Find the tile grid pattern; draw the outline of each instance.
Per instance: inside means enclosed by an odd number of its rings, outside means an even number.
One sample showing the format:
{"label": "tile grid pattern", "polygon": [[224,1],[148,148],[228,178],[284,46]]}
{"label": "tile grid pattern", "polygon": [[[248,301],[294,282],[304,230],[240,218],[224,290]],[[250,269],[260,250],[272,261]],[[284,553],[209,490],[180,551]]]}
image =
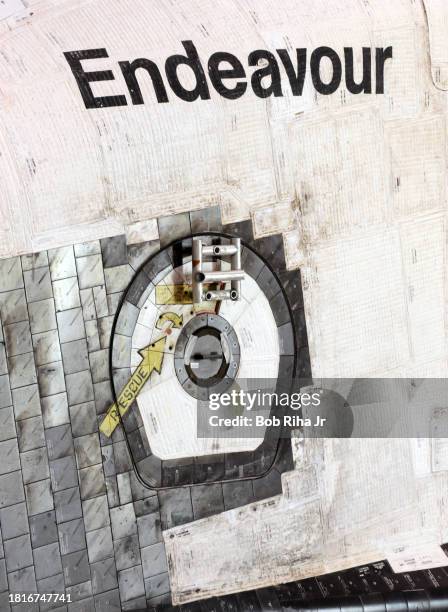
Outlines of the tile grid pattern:
{"label": "tile grid pattern", "polygon": [[108,365],[108,350],[113,319],[122,294],[138,267],[164,244],[189,233],[220,229],[219,209],[211,209],[159,219],[160,241],[128,246],[123,235],[115,237],[0,261],[0,531],[0,610],[9,610],[8,593],[69,593],[72,599],[70,605],[14,604],[12,610],[60,610],[89,612],[140,609],[169,601],[169,586],[162,530],[277,493],[279,482],[249,481],[166,490],[156,493],[143,487],[136,478],[121,427],[109,439],[98,433],[98,425],[112,401]]}

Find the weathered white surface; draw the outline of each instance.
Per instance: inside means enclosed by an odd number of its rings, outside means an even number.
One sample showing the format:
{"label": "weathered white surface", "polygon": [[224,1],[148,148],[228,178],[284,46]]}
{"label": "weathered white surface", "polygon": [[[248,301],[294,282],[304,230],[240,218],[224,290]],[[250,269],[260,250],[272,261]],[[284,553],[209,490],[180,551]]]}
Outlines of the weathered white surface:
{"label": "weathered white surface", "polygon": [[[281,0],[150,2],[121,0],[33,1],[34,15],[24,21],[0,21],[0,257],[116,233],[128,225],[160,215],[220,203],[225,221],[254,217],[257,235],[284,230],[288,265],[302,266],[312,368],[316,376],[447,376],[446,157],[446,63],[445,2],[434,0],[421,1],[403,0]],[[380,454],[377,443],[342,441],[325,446],[329,461],[315,462],[318,497],[308,498],[300,487],[314,484],[301,470],[293,474],[285,498],[273,501],[277,512],[237,510],[184,528],[167,541],[173,557],[172,584],[178,601],[319,573],[394,554],[390,547],[394,533],[399,544],[415,541],[439,543],[447,536],[440,503],[447,486],[441,449],[420,449],[416,478],[403,459],[410,452],[405,442],[389,441]],[[302,98],[257,99],[249,92],[238,101],[225,102],[215,94],[210,102],[155,104],[149,92],[145,106],[86,111],[61,51],[106,46],[111,60],[91,62],[91,69],[113,67],[117,80],[101,91],[124,91],[116,66],[117,60],[148,56],[161,64],[186,39],[193,39],[202,58],[218,50],[228,50],[243,59],[252,49],[328,45],[334,48],[393,45],[395,59],[387,65],[385,96],[352,96],[343,88],[330,97],[315,96],[308,81]],[[356,519],[365,507],[378,510],[360,536]],[[306,562],[302,554],[322,540],[321,552]],[[402,505],[395,495],[404,480],[409,486]],[[246,517],[260,516],[257,530]],[[335,509],[324,504],[337,499]],[[384,504],[384,490],[392,493]]]}
{"label": "weathered white surface", "polygon": [[[283,476],[283,495],[275,498],[166,532],[165,539],[170,561],[172,587],[176,603],[252,588],[301,579],[387,558],[396,571],[408,571],[446,565],[446,557],[439,545],[448,540],[448,526],[445,509],[448,503],[448,456],[446,439],[390,439],[356,440],[296,441],[295,448],[296,470]],[[421,375],[446,376],[445,360],[408,368],[403,367],[383,372],[384,376],[411,375],[412,371]],[[420,310],[410,319],[416,330],[425,328],[424,313]],[[354,357],[352,362],[348,361],[350,371],[369,376],[364,363],[357,365]],[[430,357],[429,345],[423,340],[420,347],[422,359]],[[385,359],[389,354],[396,358],[392,342],[384,343]],[[446,410],[434,412],[434,420],[441,419],[446,427]],[[364,353],[366,338],[358,346],[358,355]],[[345,344],[340,355],[352,355]],[[333,372],[341,359],[329,362]],[[436,352],[440,346],[436,343],[432,347]]]}
{"label": "weathered white surface", "polygon": [[3,0],[0,4],[0,20],[8,18],[12,16],[17,13],[23,12],[24,8],[24,3],[20,0]]}
{"label": "weathered white surface", "polygon": [[433,79],[436,86],[447,91],[448,88],[448,42],[446,34],[448,23],[448,8],[447,3],[442,0],[423,0],[428,22],[431,63]]}
{"label": "weathered white surface", "polygon": [[[298,445],[296,471],[283,475],[283,495],[164,532],[171,575],[171,584],[176,603],[252,588],[315,576],[390,557],[397,572],[446,565],[446,556],[438,544],[448,538],[448,527],[443,507],[448,501],[448,472],[433,474],[425,452],[427,440],[420,446],[413,440],[323,440]],[[420,477],[413,476],[418,469],[421,473]]]}
{"label": "weathered white surface", "polygon": [[[62,2],[36,0],[30,7],[34,15],[22,20],[4,20],[0,27],[0,101],[2,109],[0,121],[1,257],[123,231],[126,226],[158,215],[220,203],[225,221],[239,220],[266,206],[267,217],[256,214],[255,225],[258,235],[302,224],[306,244],[313,246],[351,231],[394,219],[400,211],[439,209],[445,186],[431,180],[444,160],[444,95],[434,89],[428,67],[428,32],[421,4],[400,0],[391,7],[385,0],[334,2],[277,2],[267,1],[205,3],[197,0],[182,4],[135,1],[131,7],[121,0],[66,0]],[[344,85],[332,96],[316,96],[308,74],[302,97],[292,97],[284,72],[284,97],[259,100],[250,89],[238,101],[226,101],[210,87],[212,101],[182,102],[171,91],[169,104],[157,104],[149,79],[139,75],[145,105],[86,110],[62,51],[106,46],[110,58],[85,62],[85,70],[112,69],[116,80],[92,84],[96,95],[127,92],[117,61],[145,57],[155,60],[162,69],[167,55],[182,51],[180,40],[193,39],[204,65],[212,52],[227,49],[246,63],[248,53],[257,48],[268,48],[331,45],[343,56],[343,45],[353,46],[357,52],[356,67],[360,69],[362,45],[394,47],[394,59],[386,64],[386,95],[350,95]],[[413,157],[413,167],[428,175],[415,191],[412,180],[394,191],[395,171],[410,167],[406,157]],[[408,147],[407,138],[425,138],[425,145]],[[405,159],[395,157],[395,149],[405,148]],[[423,196],[430,184],[433,197]],[[405,199],[409,190],[411,196],[408,209]]]}

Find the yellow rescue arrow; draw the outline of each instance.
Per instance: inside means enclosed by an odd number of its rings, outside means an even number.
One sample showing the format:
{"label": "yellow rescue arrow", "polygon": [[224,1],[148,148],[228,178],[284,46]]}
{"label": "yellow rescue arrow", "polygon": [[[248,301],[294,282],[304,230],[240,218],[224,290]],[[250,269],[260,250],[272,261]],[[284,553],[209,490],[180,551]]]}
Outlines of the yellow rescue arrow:
{"label": "yellow rescue arrow", "polygon": [[167,321],[171,322],[171,326],[175,328],[181,328],[183,323],[183,315],[179,315],[173,312],[168,312],[161,314],[155,326],[159,329],[163,329],[162,328]]}
{"label": "yellow rescue arrow", "polygon": [[160,373],[164,355],[163,351],[165,346],[166,337],[162,337],[154,343],[140,350],[139,353],[142,357],[142,360],[127,383],[121,391],[116,402],[109,408],[106,416],[100,426],[100,431],[109,438],[120,421],[120,415],[123,416],[132,404],[148,380],[153,371]]}

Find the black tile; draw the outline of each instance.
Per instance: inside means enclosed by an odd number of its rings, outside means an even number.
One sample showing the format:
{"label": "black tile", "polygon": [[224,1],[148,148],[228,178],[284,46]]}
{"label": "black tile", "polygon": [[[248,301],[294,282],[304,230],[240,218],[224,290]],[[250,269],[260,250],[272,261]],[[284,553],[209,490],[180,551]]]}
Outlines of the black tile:
{"label": "black tile", "polygon": [[252,480],[241,480],[222,484],[223,488],[224,505],[226,510],[243,506],[253,502],[254,500],[253,487]]}
{"label": "black tile", "polygon": [[294,581],[289,583],[276,585],[273,587],[278,598],[280,603],[283,605],[288,605],[288,603],[297,602],[301,601],[303,599],[302,592]]}
{"label": "black tile", "polygon": [[150,496],[156,496],[156,493],[150,489],[147,488],[139,479],[135,471],[130,472],[130,481],[132,498],[134,501],[144,499]]}
{"label": "black tile", "polygon": [[414,572],[409,572],[403,575],[410,585],[412,589],[420,589],[433,588],[435,584],[433,584],[430,576],[424,571],[412,571]]}
{"label": "black tile", "polygon": [[144,499],[135,501],[134,504],[134,508],[135,514],[137,518],[143,516],[154,513],[159,511],[159,501],[157,495],[153,495]]}
{"label": "black tile", "polygon": [[307,330],[305,313],[303,309],[299,309],[293,312],[293,324],[297,342],[298,347],[308,346]]}
{"label": "black tile", "polygon": [[339,578],[339,574],[333,573],[317,578],[317,582],[321,591],[325,597],[343,597],[347,594],[344,586]]}
{"label": "black tile", "polygon": [[200,602],[200,606],[201,612],[221,612],[221,609],[220,604],[222,600],[222,598],[212,598],[207,600]]}
{"label": "black tile", "polygon": [[293,311],[303,308],[304,305],[303,300],[303,296],[301,274],[299,270],[286,271],[286,270],[279,274],[279,278],[283,288],[285,290],[290,306]]}
{"label": "black tile", "polygon": [[199,602],[193,602],[191,603],[182,605],[181,610],[181,612],[202,612],[201,603]]}
{"label": "black tile", "polygon": [[220,612],[240,612],[239,602],[236,595],[227,595],[229,596],[219,598],[220,608],[219,607]]}
{"label": "black tile", "polygon": [[322,594],[315,578],[311,578],[300,581],[300,583],[306,594],[306,600],[309,601],[322,598]]}
{"label": "black tile", "polygon": [[130,285],[126,294],[126,300],[132,304],[136,307],[140,299],[143,294],[151,284],[150,278],[144,270],[140,270],[133,279]]}
{"label": "black tile", "polygon": [[162,250],[156,255],[147,262],[142,268],[142,270],[148,279],[156,284],[158,282],[157,278],[160,273],[166,268],[173,264],[170,255],[169,250]]}
{"label": "black tile", "polygon": [[280,346],[280,354],[285,355],[294,355],[295,351],[294,334],[293,328],[291,323],[286,323],[281,326],[277,328]]}
{"label": "black tile", "polygon": [[160,459],[154,455],[149,455],[142,460],[137,463],[137,470],[141,478],[145,482],[150,486],[155,487],[160,487],[162,480],[162,463]]}
{"label": "black tile", "polygon": [[185,238],[174,243],[168,250],[171,260],[173,264],[174,268],[178,267],[182,265],[191,258],[192,254],[192,238]]}
{"label": "black tile", "polygon": [[265,441],[254,451],[250,453],[246,453],[246,460],[244,465],[243,472],[245,477],[254,477],[261,476],[269,470],[273,464],[275,459],[277,448],[277,439],[271,440],[265,438]]}
{"label": "black tile", "polygon": [[256,280],[258,284],[268,300],[271,301],[281,290],[279,283],[269,268],[265,266],[260,273]]}
{"label": "black tile", "polygon": [[161,217],[157,220],[161,245],[162,247],[177,239],[179,239],[187,236],[191,233],[190,216],[187,212]]}
{"label": "black tile", "polygon": [[113,444],[114,452],[115,465],[117,474],[129,471],[133,469],[132,461],[128,450],[126,442],[124,441],[117,442]]}
{"label": "black tile", "polygon": [[[369,591],[369,587],[365,582],[357,569],[352,569],[341,573],[340,580],[345,592],[351,595],[356,594],[365,593]],[[316,584],[319,591],[321,597],[321,591],[319,587],[316,579],[313,579]],[[384,588],[379,587],[378,591],[384,590]]]}
{"label": "black tile", "polygon": [[294,355],[281,355],[279,365],[279,376],[280,380],[277,387],[282,386],[282,390],[285,385],[290,385],[291,378],[294,376]]}
{"label": "black tile", "polygon": [[280,326],[290,321],[290,313],[284,295],[281,290],[270,302],[270,306],[274,316],[277,326]]}
{"label": "black tile", "polygon": [[284,472],[290,471],[294,469],[294,464],[291,443],[290,439],[284,439],[280,441],[278,450],[275,462],[275,468],[280,474]]}
{"label": "black tile", "polygon": [[100,241],[102,255],[103,267],[107,268],[126,264],[128,263],[127,252],[126,239],[125,235],[118,236],[102,239]]}
{"label": "black tile", "polygon": [[131,245],[127,246],[128,261],[132,268],[137,271],[150,257],[160,250],[160,244],[159,240],[154,240],[145,242]]}
{"label": "black tile", "polygon": [[239,222],[227,224],[223,225],[223,229],[224,233],[229,234],[233,236],[240,237],[244,241],[250,244],[254,241],[252,223],[251,219]]}
{"label": "black tile", "polygon": [[192,506],[189,488],[178,488],[158,492],[162,530],[179,525],[184,524],[193,520],[193,515]]}
{"label": "black tile", "polygon": [[269,262],[272,268],[278,273],[285,270],[285,260],[283,240],[282,235],[279,234],[270,236],[256,240],[253,245],[257,252],[259,252],[264,259]]}
{"label": "black tile", "polygon": [[211,231],[222,231],[222,226],[221,215],[219,206],[217,206],[190,212],[190,221],[192,233],[206,232]]}
{"label": "black tile", "polygon": [[213,482],[224,479],[225,469],[225,459],[224,455],[213,455],[209,456],[195,458],[194,463],[194,482],[196,483]]}
{"label": "black tile", "polygon": [[132,431],[133,432],[138,429],[137,410],[138,410],[137,405],[135,401],[123,416],[122,414],[122,423],[126,433],[127,433],[128,437]]}
{"label": "black tile", "polygon": [[241,254],[241,263],[243,270],[253,278],[257,279],[265,265],[262,259],[255,254],[252,250],[244,246],[243,246]]}
{"label": "black tile", "polygon": [[244,467],[251,459],[250,453],[243,452],[239,453],[232,453],[226,454],[225,459],[225,476],[227,480],[232,479],[242,478],[244,475]]}
{"label": "black tile", "polygon": [[255,499],[258,500],[265,499],[282,493],[281,476],[279,472],[273,467],[267,475],[263,477],[258,479],[254,479],[253,483],[254,495]]}
{"label": "black tile", "polygon": [[132,457],[135,462],[139,462],[147,456],[147,453],[144,446],[141,433],[139,429],[126,434],[127,439],[131,450]]}
{"label": "black tile", "polygon": [[178,486],[193,483],[193,465],[190,460],[186,461],[176,460],[170,461],[162,461],[162,486],[166,487],[173,486]]}
{"label": "black tile", "polygon": [[279,601],[273,589],[260,589],[255,592],[260,603],[262,610],[281,610],[281,606]]}
{"label": "black tile", "polygon": [[258,599],[255,591],[247,591],[249,592],[239,593],[236,596],[239,607],[238,609],[245,612],[261,612],[262,608]]}
{"label": "black tile", "polygon": [[224,511],[224,506],[222,485],[217,483],[218,484],[198,485],[192,488],[191,493],[194,519],[196,520],[219,513]]}
{"label": "black tile", "polygon": [[297,376],[304,381],[304,387],[306,383],[307,384],[312,384],[312,376],[310,356],[308,346],[301,348],[300,347],[298,352],[297,367]]}

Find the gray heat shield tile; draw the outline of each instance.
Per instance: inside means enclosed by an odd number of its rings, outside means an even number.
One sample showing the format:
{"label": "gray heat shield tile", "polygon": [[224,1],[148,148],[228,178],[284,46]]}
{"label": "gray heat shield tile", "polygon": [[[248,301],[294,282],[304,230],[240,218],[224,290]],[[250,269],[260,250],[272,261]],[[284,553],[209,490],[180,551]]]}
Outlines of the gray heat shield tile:
{"label": "gray heat shield tile", "polygon": [[56,315],[55,312],[54,299],[48,299],[28,304],[28,308],[30,320],[31,330],[33,334],[57,329]]}
{"label": "gray heat shield tile", "polygon": [[69,586],[77,584],[90,580],[90,569],[88,559],[87,550],[67,554],[62,556],[63,573],[66,586]]}
{"label": "gray heat shield tile", "polygon": [[23,481],[26,484],[49,478],[50,475],[46,447],[35,449],[21,454],[20,459],[21,460]]}
{"label": "gray heat shield tile", "polygon": [[41,447],[45,445],[45,440],[43,424],[41,416],[37,416],[23,420],[17,422],[17,427],[19,450],[23,452]]}
{"label": "gray heat shield tile", "polygon": [[21,502],[25,499],[24,491],[21,478],[21,471],[9,473],[0,476],[0,489],[1,493],[0,498],[0,508]]}
{"label": "gray heat shield tile", "polygon": [[31,516],[52,510],[54,507],[53,493],[51,487],[50,479],[46,479],[25,485],[25,489],[28,514]]}
{"label": "gray heat shield tile", "polygon": [[26,505],[23,501],[20,503],[4,508],[0,510],[0,520],[2,531],[2,536],[4,541],[9,539],[18,537],[24,535],[29,532],[28,519]]}
{"label": "gray heat shield tile", "polygon": [[66,456],[50,462],[50,472],[53,491],[57,492],[77,486],[78,480],[75,460],[73,456]]}
{"label": "gray heat shield tile", "polygon": [[109,511],[107,501],[107,496],[103,495],[92,499],[86,500],[82,502],[83,511],[85,526],[87,532],[95,530],[107,526],[110,522]]}
{"label": "gray heat shield tile", "polygon": [[145,595],[145,590],[142,567],[139,565],[134,567],[120,571],[118,576],[119,580],[119,586],[121,599],[125,602],[130,601]]}
{"label": "gray heat shield tile", "polygon": [[83,500],[102,495],[106,493],[106,488],[103,469],[103,465],[99,464],[82,469],[78,471],[80,485],[81,497]]}
{"label": "gray heat shield tile", "polygon": [[34,559],[36,579],[39,580],[51,577],[61,573],[62,571],[61,556],[58,543],[52,543],[34,550]]}
{"label": "gray heat shield tile", "polygon": [[116,568],[115,563],[115,559],[112,557],[91,564],[90,567],[92,579],[92,589],[94,594],[100,593],[114,589],[118,585]]}
{"label": "gray heat shield tile", "polygon": [[79,488],[78,486],[54,493],[54,502],[57,522],[60,523],[82,517],[82,512]]}
{"label": "gray heat shield tile", "polygon": [[83,339],[61,344],[63,367],[66,375],[80,372],[89,369],[89,360],[87,346],[87,341]]}
{"label": "gray heat shield tile", "polygon": [[41,404],[37,384],[19,388],[12,391],[14,410],[16,420],[20,420],[41,415]]}
{"label": "gray heat shield tile", "polygon": [[58,526],[59,538],[61,553],[63,555],[83,550],[86,548],[86,539],[83,519],[79,518],[63,523]]}
{"label": "gray heat shield tile", "polygon": [[56,523],[54,510],[30,517],[29,522],[32,546],[33,548],[37,548],[58,541],[58,533]]}
{"label": "gray heat shield tile", "polygon": [[33,558],[29,533],[9,540],[4,542],[4,547],[7,570],[8,572],[17,571],[33,564]]}
{"label": "gray heat shield tile", "polygon": [[0,441],[6,440],[15,437],[16,433],[14,417],[14,411],[12,406],[0,409]]}
{"label": "gray heat shield tile", "polygon": [[90,563],[93,563],[113,556],[114,552],[112,536],[110,525],[91,531],[86,534],[89,559]]}

